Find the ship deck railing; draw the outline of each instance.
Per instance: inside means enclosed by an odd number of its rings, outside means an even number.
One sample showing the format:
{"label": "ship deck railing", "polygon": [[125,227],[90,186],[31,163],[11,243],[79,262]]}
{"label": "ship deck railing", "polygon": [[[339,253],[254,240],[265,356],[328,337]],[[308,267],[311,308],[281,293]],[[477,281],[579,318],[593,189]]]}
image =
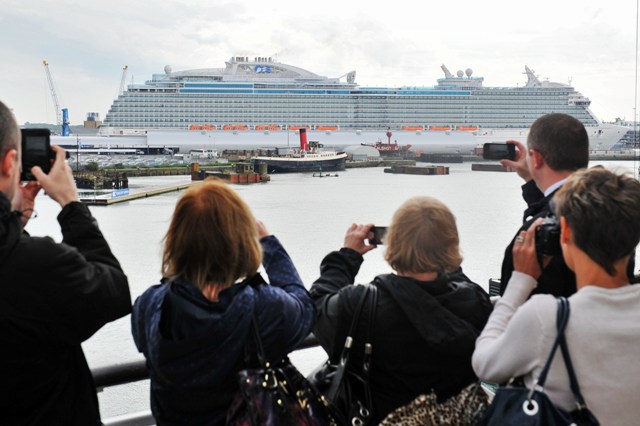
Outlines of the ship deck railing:
{"label": "ship deck railing", "polygon": [[[144,357],[133,361],[95,368],[91,370],[98,393],[101,392],[106,388],[128,384],[149,379],[149,375]],[[102,419],[104,426],[151,426],[156,424],[150,410],[146,410]],[[311,333],[303,342],[294,349],[296,351],[319,347],[319,343],[316,337]]]}

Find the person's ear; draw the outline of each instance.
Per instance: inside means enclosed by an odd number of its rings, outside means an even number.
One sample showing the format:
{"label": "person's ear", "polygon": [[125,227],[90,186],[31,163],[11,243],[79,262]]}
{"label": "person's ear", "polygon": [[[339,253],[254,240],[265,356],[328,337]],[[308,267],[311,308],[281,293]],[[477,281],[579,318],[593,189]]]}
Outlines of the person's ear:
{"label": "person's ear", "polygon": [[561,244],[567,244],[571,239],[572,232],[570,228],[567,223],[565,216],[561,216],[560,219],[560,240]]}
{"label": "person's ear", "polygon": [[544,159],[541,154],[537,150],[533,149],[530,149],[530,155],[532,158],[532,163],[533,167],[537,169],[541,168],[544,164]]}
{"label": "person's ear", "polygon": [[8,177],[13,175],[13,173],[17,173],[18,164],[16,160],[17,154],[17,149],[10,149],[5,155],[2,159],[0,163],[0,172],[4,177]]}

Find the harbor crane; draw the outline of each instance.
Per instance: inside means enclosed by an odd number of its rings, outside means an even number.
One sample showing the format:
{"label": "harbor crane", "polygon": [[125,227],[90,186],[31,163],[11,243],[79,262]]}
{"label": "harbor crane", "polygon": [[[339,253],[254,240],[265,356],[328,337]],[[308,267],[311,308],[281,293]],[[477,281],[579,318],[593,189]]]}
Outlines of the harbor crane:
{"label": "harbor crane", "polygon": [[68,115],[68,108],[60,108],[52,77],[49,69],[49,65],[47,61],[43,59],[43,65],[44,65],[49,87],[54,105],[57,121],[57,125],[60,126],[61,136],[69,136],[70,132],[69,122]]}
{"label": "harbor crane", "polygon": [[126,65],[123,67],[123,71],[120,85],[118,95],[119,96],[123,94],[125,89],[125,85],[128,67],[128,65]]}

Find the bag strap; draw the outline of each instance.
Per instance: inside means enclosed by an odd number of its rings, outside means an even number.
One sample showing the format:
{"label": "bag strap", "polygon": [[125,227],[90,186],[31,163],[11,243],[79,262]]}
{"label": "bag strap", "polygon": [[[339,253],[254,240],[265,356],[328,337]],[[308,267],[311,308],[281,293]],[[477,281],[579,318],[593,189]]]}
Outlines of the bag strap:
{"label": "bag strap", "polygon": [[255,345],[255,352],[256,352],[259,365],[263,368],[268,368],[268,363],[260,335],[255,316],[253,316],[251,322],[249,334],[247,341],[245,344],[245,365],[249,365],[252,353],[250,349],[249,340],[251,339]]}
{"label": "bag strap", "polygon": [[[572,363],[567,344],[565,334],[563,333],[560,338],[560,346],[562,354],[568,374],[570,382],[570,386],[576,402],[578,410],[582,410],[587,408],[587,406],[583,396],[582,396]],[[566,306],[567,316],[569,316],[570,308],[569,300],[561,296],[560,300],[562,304]]]}
{"label": "bag strap", "polygon": [[569,311],[566,305],[562,301],[563,298],[558,298],[557,303],[558,308],[557,315],[557,334],[544,366],[540,374],[531,389],[530,396],[533,392],[537,387],[544,387],[549,370],[556,351],[564,334],[564,330],[568,321],[569,315]]}
{"label": "bag strap", "polygon": [[373,344],[372,346],[374,325],[377,303],[378,289],[374,284],[370,284],[368,290],[370,297],[369,310],[366,340],[365,338],[364,352],[362,370],[362,374],[365,396],[366,409],[370,415],[373,408],[373,399],[370,387],[370,375],[372,360]]}
{"label": "bag strap", "polygon": [[367,297],[369,289],[367,285],[363,290],[355,310],[343,348],[337,368],[329,389],[326,394],[327,398],[331,401],[333,401],[341,383],[350,357],[350,354],[353,343],[353,338],[360,316],[362,309]]}

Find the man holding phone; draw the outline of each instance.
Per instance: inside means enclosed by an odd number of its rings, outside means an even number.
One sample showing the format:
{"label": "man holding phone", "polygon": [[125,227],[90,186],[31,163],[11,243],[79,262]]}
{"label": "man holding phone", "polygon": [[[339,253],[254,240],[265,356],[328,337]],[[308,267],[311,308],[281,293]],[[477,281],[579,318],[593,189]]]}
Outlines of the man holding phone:
{"label": "man holding phone", "polygon": [[[95,386],[80,344],[105,324],[130,313],[131,305],[128,281],[87,207],[80,203],[71,170],[65,160],[65,150],[56,146],[45,145],[55,156],[49,172],[45,173],[39,165],[30,169],[34,179],[21,186],[22,151],[20,132],[11,111],[0,101],[0,348],[0,424],[59,425],[101,425]],[[34,212],[35,198],[41,188],[63,208],[58,216],[63,236],[62,244],[47,237],[31,237],[23,230]]]}
{"label": "man holding phone", "polygon": [[[531,125],[526,146],[516,141],[507,141],[517,147],[515,160],[501,160],[501,164],[509,170],[514,171],[526,182],[522,187],[522,195],[528,207],[524,212],[522,226],[506,249],[502,265],[500,294],[503,295],[514,268],[512,253],[513,245],[519,242],[518,236],[522,230],[527,230],[536,219],[547,217],[551,213],[549,203],[555,193],[570,175],[579,169],[588,167],[589,157],[589,144],[588,135],[584,126],[579,120],[567,114],[554,113],[541,116]],[[545,260],[546,265],[540,277],[536,288],[533,293],[543,293],[567,297],[576,292],[575,274],[567,266],[561,253]]]}

